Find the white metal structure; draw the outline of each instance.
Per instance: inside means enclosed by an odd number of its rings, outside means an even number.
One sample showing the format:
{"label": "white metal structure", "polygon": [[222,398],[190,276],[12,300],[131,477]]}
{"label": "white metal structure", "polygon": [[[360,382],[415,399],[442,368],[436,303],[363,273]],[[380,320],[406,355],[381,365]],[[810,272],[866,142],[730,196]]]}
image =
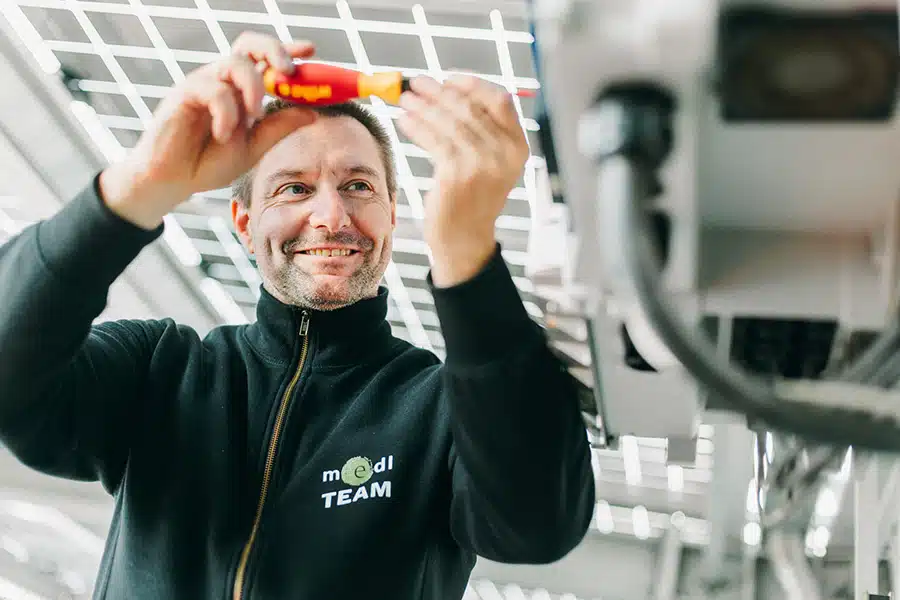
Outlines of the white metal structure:
{"label": "white metal structure", "polygon": [[[689,0],[676,4],[642,1],[535,0],[543,67],[561,171],[569,201],[566,208],[544,205],[538,225],[543,239],[569,240],[542,248],[530,268],[548,288],[541,293],[557,300],[559,311],[596,317],[600,375],[611,399],[603,408],[611,431],[641,435],[691,437],[705,399],[688,377],[683,376],[646,321],[623,274],[620,234],[607,216],[598,212],[596,166],[584,151],[585,143],[605,134],[587,117],[599,91],[608,84],[642,78],[668,87],[678,99],[674,123],[675,148],[661,170],[663,192],[653,203],[671,218],[671,242],[663,276],[665,290],[687,324],[715,323],[720,350],[728,357],[738,317],[812,320],[837,323],[841,337],[882,328],[896,301],[900,172],[894,167],[900,148],[900,121],[896,117],[885,123],[794,124],[757,122],[725,123],[720,115],[721,103],[710,81],[716,60],[717,16],[729,6],[752,4],[816,9],[895,8],[895,0],[810,2],[788,0],[750,4],[744,0]],[[636,347],[661,373],[648,375],[624,368],[618,329],[624,322]],[[638,389],[639,401],[626,391]]]}
{"label": "white metal structure", "polygon": [[[50,215],[107,162],[121,156],[136,140],[159,100],[186,72],[223,54],[239,32],[252,28],[288,39],[306,38],[316,42],[322,60],[367,70],[394,68],[441,77],[456,70],[473,71],[510,87],[537,89],[524,3],[516,0],[438,1],[371,0],[352,2],[273,0],[0,0],[0,242],[28,223]],[[665,416],[636,380],[623,382],[620,396],[630,404],[606,425],[628,424],[617,449],[595,449],[598,500],[595,526],[583,545],[559,565],[537,568],[478,563],[467,599],[607,599],[620,600],[693,598],[721,582],[722,598],[778,597],[765,568],[756,573],[752,549],[759,541],[753,537],[754,438],[742,423],[724,415],[707,414],[700,424],[699,401],[686,382],[673,387]],[[170,316],[203,332],[217,324],[252,319],[259,277],[231,230],[227,209],[228,189],[194,198],[167,221],[167,237],[146,250],[117,286],[105,318]],[[84,597],[89,591],[109,516],[110,500],[95,486],[53,480],[29,473],[2,454],[0,465],[0,598]],[[423,192],[431,185],[428,156],[397,134],[401,190],[394,260],[385,279],[391,291],[390,319],[396,333],[440,353],[443,345],[424,278],[429,263],[420,231]],[[546,299],[536,294],[525,267],[536,258],[552,262],[552,244],[541,244],[547,182],[536,138],[533,100],[520,99],[521,117],[532,140],[533,155],[498,224],[498,236],[529,310],[539,321],[545,317]],[[852,541],[845,480],[837,480],[819,513],[830,539],[809,547],[834,562],[823,566],[823,575],[837,590],[849,576],[846,561]],[[591,368],[585,328],[554,320],[553,340],[582,367]],[[688,464],[669,464],[667,438],[695,440],[696,459]],[[395,109],[376,103],[373,107],[393,132]],[[691,253],[679,257],[683,285],[691,280]],[[74,97],[59,81],[62,67],[77,83]],[[593,54],[584,71],[599,63]],[[697,11],[703,2],[684,3]]]}
{"label": "white metal structure", "polygon": [[[647,284],[640,283],[624,223],[649,206],[667,216],[670,226],[660,281],[653,293],[675,309],[688,328],[705,330],[716,342],[706,355],[723,362],[733,359],[741,328],[748,319],[827,323],[839,331],[823,350],[822,367],[834,361],[857,333],[882,330],[897,305],[897,215],[900,178],[894,164],[900,150],[899,121],[787,123],[762,119],[728,122],[721,116],[725,104],[721,17],[728,10],[749,5],[821,13],[854,9],[897,10],[895,0],[862,3],[854,0],[802,1],[691,0],[675,4],[646,1],[537,0],[533,1],[545,92],[556,146],[565,205],[551,203],[547,194],[537,196],[535,228],[548,243],[535,248],[528,267],[539,295],[552,300],[546,320],[587,318],[593,330],[594,379],[606,433],[652,435],[679,442],[693,438],[704,408],[719,399],[700,389],[683,367],[685,353],[671,352],[673,335],[660,335],[659,322],[647,317]],[[623,104],[597,101],[614,84],[629,84],[649,95],[663,87],[678,103],[672,117],[673,149],[659,169],[624,158],[602,164],[599,157],[621,140]],[[858,458],[855,479],[856,550],[854,599],[863,600],[886,587],[878,582],[878,560],[884,550],[870,511],[882,491],[881,471]],[[829,477],[813,507],[805,547],[811,555],[824,555],[835,536],[837,501],[849,486],[851,461],[845,458],[845,467]],[[657,372],[628,368],[623,361],[629,342],[619,335],[624,326],[638,352]],[[658,175],[659,193],[632,196],[640,168]],[[751,513],[743,534],[747,541],[758,542],[761,529]],[[780,450],[762,452],[754,472],[761,477]],[[846,388],[840,401],[846,407],[863,400],[861,392]],[[883,13],[895,31],[888,53],[896,57],[896,15]],[[796,597],[810,600],[828,595],[806,588]],[[763,501],[751,487],[747,512]],[[720,531],[721,518],[713,515],[713,531]],[[663,93],[650,102],[667,105]],[[774,369],[764,375],[788,377]],[[809,582],[795,580],[797,590]]]}

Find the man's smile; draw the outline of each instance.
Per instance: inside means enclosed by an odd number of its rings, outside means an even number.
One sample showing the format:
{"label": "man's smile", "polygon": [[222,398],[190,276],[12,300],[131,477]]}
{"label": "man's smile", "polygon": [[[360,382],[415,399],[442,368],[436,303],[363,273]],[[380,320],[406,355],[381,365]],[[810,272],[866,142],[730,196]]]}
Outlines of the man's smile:
{"label": "man's smile", "polygon": [[328,257],[341,257],[350,256],[359,252],[358,248],[326,246],[321,247],[314,247],[296,251],[297,254],[302,254],[311,256]]}
{"label": "man's smile", "polygon": [[330,247],[319,247],[295,251],[293,260],[309,273],[322,273],[334,275],[344,274],[349,275],[356,271],[365,259],[365,254],[358,249]]}

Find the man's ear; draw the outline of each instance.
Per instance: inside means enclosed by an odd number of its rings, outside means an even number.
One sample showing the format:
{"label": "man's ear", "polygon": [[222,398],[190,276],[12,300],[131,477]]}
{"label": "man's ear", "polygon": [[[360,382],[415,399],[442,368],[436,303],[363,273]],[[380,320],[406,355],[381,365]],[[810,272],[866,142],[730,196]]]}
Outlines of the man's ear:
{"label": "man's ear", "polygon": [[249,210],[236,200],[232,199],[231,204],[231,210],[233,223],[239,238],[250,254],[254,253],[252,238],[249,228],[249,223],[250,217]]}

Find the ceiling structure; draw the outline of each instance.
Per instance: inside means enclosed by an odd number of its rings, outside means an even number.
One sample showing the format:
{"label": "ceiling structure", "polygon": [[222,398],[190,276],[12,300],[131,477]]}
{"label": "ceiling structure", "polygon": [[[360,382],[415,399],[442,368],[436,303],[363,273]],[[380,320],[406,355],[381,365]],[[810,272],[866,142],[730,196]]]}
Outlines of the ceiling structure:
{"label": "ceiling structure", "polygon": [[[242,30],[262,31],[285,40],[308,39],[316,43],[318,60],[365,70],[400,69],[409,75],[426,73],[439,78],[456,71],[474,72],[510,88],[537,89],[522,0],[438,1],[371,0],[356,2],[302,2],[294,0],[0,0],[0,81],[0,244],[28,224],[52,214],[105,164],[124,155],[145,128],[159,99],[188,72],[219,57]],[[617,450],[595,449],[593,459],[599,499],[595,525],[586,545],[629,540],[654,549],[672,531],[677,531],[678,547],[709,549],[724,556],[743,537],[753,543],[752,510],[753,437],[742,425],[714,418],[701,427],[693,466],[667,465],[665,440],[624,438]],[[218,190],[192,198],[167,220],[166,237],[147,249],[114,288],[104,318],[171,316],[203,333],[218,324],[252,321],[260,283],[253,261],[240,244],[229,221],[229,190]],[[0,456],[0,597],[29,597],[4,592],[5,582],[47,598],[89,595],[112,503],[96,486],[52,480],[26,472],[5,455]],[[388,127],[397,150],[400,190],[393,260],[384,279],[391,292],[389,316],[395,334],[443,355],[443,342],[425,278],[430,263],[421,232],[422,207],[432,183],[429,157],[392,126],[398,110],[375,100],[371,107]],[[529,312],[540,322],[543,311],[525,276],[531,205],[543,163],[535,135],[534,99],[515,99],[533,148],[531,158],[498,223],[497,235]],[[467,598],[555,598],[537,588],[545,587],[557,595],[570,592],[561,576],[523,591],[510,581],[501,586],[502,572],[480,563]],[[611,592],[599,578],[594,589],[585,583],[577,598],[640,598],[625,591]],[[845,486],[837,482],[828,514],[838,512]]]}

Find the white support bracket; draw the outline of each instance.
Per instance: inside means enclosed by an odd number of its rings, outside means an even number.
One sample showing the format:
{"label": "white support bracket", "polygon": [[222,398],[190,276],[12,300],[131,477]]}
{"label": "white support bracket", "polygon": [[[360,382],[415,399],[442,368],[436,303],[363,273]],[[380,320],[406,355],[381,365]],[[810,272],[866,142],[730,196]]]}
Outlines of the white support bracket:
{"label": "white support bracket", "polygon": [[750,552],[746,552],[742,559],[742,572],[740,600],[757,600],[757,554]]}
{"label": "white support bracket", "polygon": [[754,439],[753,434],[743,423],[731,421],[731,415],[720,413],[707,413],[707,423],[716,423],[713,438],[714,445],[713,470],[709,496],[708,516],[711,528],[710,543],[705,552],[703,569],[707,580],[711,581],[732,576],[726,567],[729,555],[740,548],[740,540],[746,517],[747,486],[753,475],[753,457]]}
{"label": "white support bracket", "polygon": [[660,545],[657,563],[653,600],[676,600],[677,597],[682,548],[682,534],[680,528],[675,524],[673,516],[673,522],[669,527]]}
{"label": "white support bracket", "polygon": [[875,514],[873,518],[878,527],[879,541],[879,549],[888,551],[887,555],[890,562],[890,592],[896,598],[900,593],[900,459],[892,456],[879,456],[879,462],[883,483],[880,487],[880,494]]}
{"label": "white support bracket", "polygon": [[879,574],[878,570],[880,554],[879,521],[873,517],[873,507],[877,506],[879,499],[878,476],[878,457],[854,453],[854,588],[854,600],[869,600],[869,594],[877,594],[879,590]]}
{"label": "white support bracket", "polygon": [[[891,594],[894,598],[900,595],[900,540],[895,532],[890,550],[889,558],[890,562]],[[896,517],[900,517],[900,506],[893,506]]]}

